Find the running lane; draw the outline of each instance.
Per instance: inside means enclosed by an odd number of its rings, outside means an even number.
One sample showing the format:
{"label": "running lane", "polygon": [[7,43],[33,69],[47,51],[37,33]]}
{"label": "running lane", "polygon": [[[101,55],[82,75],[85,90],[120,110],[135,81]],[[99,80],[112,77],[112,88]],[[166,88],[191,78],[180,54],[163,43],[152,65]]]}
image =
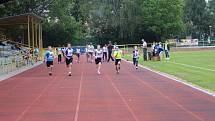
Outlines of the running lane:
{"label": "running lane", "polygon": [[44,65],[42,65],[11,78],[7,80],[0,82],[0,121],[214,121],[215,109],[215,98],[184,85],[146,70],[142,69],[136,70],[130,63],[123,62],[121,71],[118,76],[115,72],[113,63],[103,63],[102,68],[102,75],[97,75],[96,72],[95,64],[83,63],[73,65],[73,77],[67,77],[67,71],[64,64],[55,64],[53,77],[48,76]]}

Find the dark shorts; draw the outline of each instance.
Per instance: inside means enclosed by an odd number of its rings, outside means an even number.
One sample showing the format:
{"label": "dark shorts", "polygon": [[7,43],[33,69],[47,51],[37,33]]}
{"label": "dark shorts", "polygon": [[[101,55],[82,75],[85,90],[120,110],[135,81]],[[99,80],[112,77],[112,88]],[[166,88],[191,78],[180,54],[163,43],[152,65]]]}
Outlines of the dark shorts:
{"label": "dark shorts", "polygon": [[49,66],[53,65],[53,61],[47,61],[46,63],[47,67],[51,67]]}
{"label": "dark shorts", "polygon": [[138,62],[138,58],[133,58],[134,63],[135,62]]}
{"label": "dark shorts", "polygon": [[76,54],[78,58],[80,57],[80,53],[78,53]]}
{"label": "dark shorts", "polygon": [[99,58],[95,59],[95,61],[96,65],[100,63],[102,63],[102,59],[100,58]]}
{"label": "dark shorts", "polygon": [[93,56],[93,52],[89,52],[89,55],[92,56]]}
{"label": "dark shorts", "polygon": [[121,62],[121,59],[115,59],[115,65],[118,65],[119,62]]}
{"label": "dark shorts", "polygon": [[70,59],[66,58],[66,65],[70,65],[73,61],[73,58],[68,58]]}

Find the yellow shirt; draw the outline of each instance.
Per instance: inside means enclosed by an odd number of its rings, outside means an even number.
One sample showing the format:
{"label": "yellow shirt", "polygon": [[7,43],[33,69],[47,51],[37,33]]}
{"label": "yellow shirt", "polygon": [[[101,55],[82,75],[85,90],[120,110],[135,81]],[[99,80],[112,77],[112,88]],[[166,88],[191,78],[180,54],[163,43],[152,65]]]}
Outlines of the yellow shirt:
{"label": "yellow shirt", "polygon": [[117,50],[115,51],[114,52],[114,57],[117,59],[122,59],[122,51],[121,50]]}

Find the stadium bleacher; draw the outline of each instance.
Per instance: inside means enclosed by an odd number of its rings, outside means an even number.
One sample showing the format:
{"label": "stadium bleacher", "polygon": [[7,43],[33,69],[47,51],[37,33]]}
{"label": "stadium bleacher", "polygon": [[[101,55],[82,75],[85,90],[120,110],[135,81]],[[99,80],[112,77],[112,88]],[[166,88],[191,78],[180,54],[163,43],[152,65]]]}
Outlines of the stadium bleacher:
{"label": "stadium bleacher", "polygon": [[19,46],[20,44],[15,43],[17,42],[13,42],[5,37],[5,36],[1,31],[0,33],[0,69],[1,67],[0,75],[14,71],[19,68],[25,66],[32,65],[33,63],[33,61],[29,61],[29,60],[30,59],[25,57],[28,56],[30,48],[22,46],[24,47]]}

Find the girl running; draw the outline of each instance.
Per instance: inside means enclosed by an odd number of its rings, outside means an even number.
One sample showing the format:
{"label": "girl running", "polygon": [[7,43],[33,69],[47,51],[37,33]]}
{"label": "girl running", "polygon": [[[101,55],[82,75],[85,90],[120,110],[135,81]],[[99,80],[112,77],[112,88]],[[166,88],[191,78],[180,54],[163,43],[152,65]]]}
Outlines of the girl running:
{"label": "girl running", "polygon": [[106,62],[107,61],[107,57],[108,51],[106,43],[103,48],[103,61]]}
{"label": "girl running", "polygon": [[58,61],[58,63],[61,63],[62,61],[62,49],[61,48],[57,48]]}
{"label": "girl running", "polygon": [[66,61],[65,50],[66,52],[66,48],[65,45],[62,49],[63,59],[64,57],[64,63]]}
{"label": "girl running", "polygon": [[135,46],[133,52],[133,63],[136,68],[137,70],[138,68],[138,63],[139,55],[139,51],[137,47],[138,46]]}
{"label": "girl running", "polygon": [[81,52],[80,48],[77,48],[76,50],[76,54],[78,58],[78,63],[80,63],[80,56]]}
{"label": "girl running", "polygon": [[89,51],[90,61],[92,64],[93,60],[94,47],[92,44],[93,43],[90,43],[88,53]]}
{"label": "girl running", "polygon": [[89,63],[89,45],[87,43],[86,47],[86,51],[85,49],[86,53],[87,63]]}
{"label": "girl running", "polygon": [[69,74],[67,75],[72,76],[71,70],[72,70],[73,56],[73,50],[71,46],[71,44],[68,44],[66,51],[65,50],[66,64],[67,68],[69,68]]}
{"label": "girl running", "polygon": [[53,65],[54,57],[54,53],[52,51],[52,47],[50,46],[48,46],[48,49],[45,54],[44,61],[44,63],[45,61],[49,72],[50,77],[52,74]]}
{"label": "girl running", "polygon": [[100,76],[100,73],[101,75],[100,70],[102,62],[102,57],[103,53],[102,55],[103,52],[100,46],[101,45],[97,45],[97,49],[95,51],[95,62],[97,66],[97,72]]}
{"label": "girl running", "polygon": [[117,74],[119,74],[121,61],[122,57],[122,52],[117,46],[114,52],[115,62],[115,63]]}

